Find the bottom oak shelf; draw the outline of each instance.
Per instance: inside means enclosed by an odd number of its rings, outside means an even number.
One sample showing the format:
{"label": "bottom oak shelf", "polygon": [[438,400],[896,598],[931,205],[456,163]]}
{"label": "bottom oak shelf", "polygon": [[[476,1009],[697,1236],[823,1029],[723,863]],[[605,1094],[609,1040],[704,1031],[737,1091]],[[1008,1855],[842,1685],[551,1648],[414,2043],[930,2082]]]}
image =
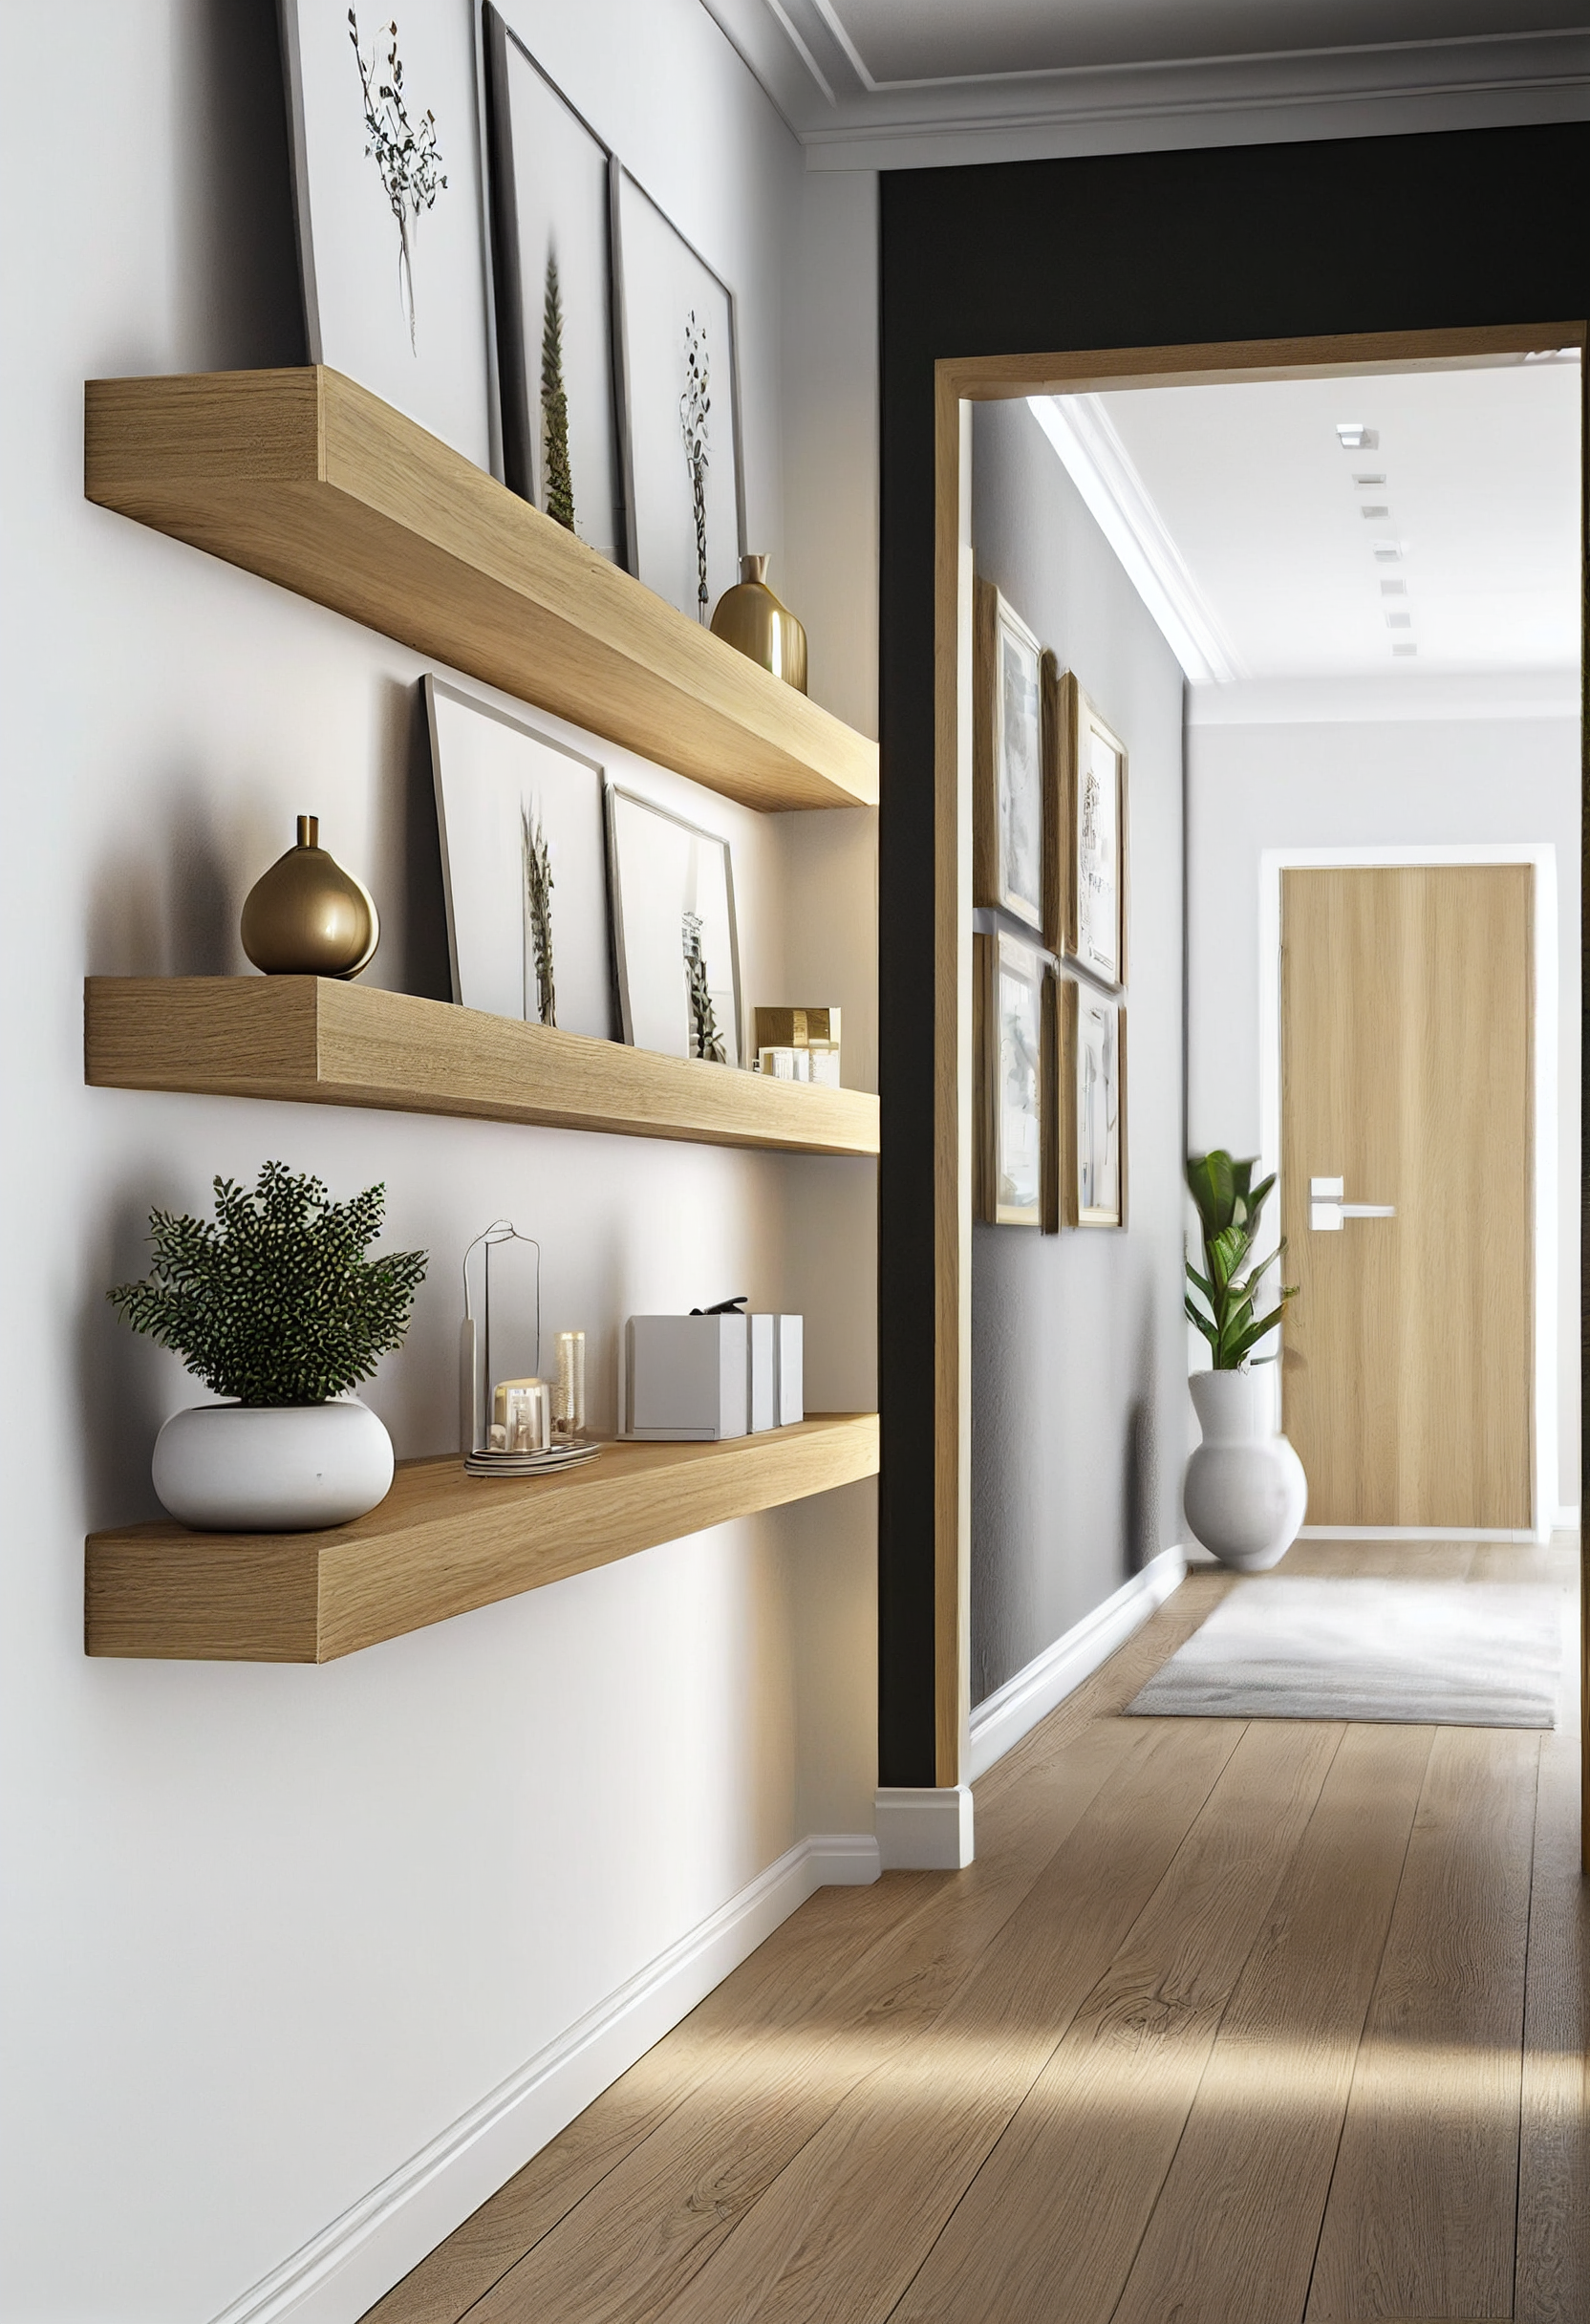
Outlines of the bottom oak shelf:
{"label": "bottom oak shelf", "polygon": [[321,1663],[691,1533],[872,1475],[880,1463],[876,1413],[818,1415],[794,1426],[720,1443],[612,1444],[593,1462],[540,1479],[484,1480],[467,1477],[457,1455],[402,1463],[387,1499],[361,1519],[323,1532],[264,1535],[197,1533],[168,1520],[96,1533],[85,1543],[85,1649],[92,1656]]}

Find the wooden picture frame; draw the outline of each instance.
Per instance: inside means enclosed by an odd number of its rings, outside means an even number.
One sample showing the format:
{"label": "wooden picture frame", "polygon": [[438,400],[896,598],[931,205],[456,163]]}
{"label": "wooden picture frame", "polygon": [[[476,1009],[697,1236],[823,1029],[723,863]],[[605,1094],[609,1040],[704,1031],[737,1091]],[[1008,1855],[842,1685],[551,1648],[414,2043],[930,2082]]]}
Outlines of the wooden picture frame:
{"label": "wooden picture frame", "polygon": [[[1120,990],[1127,983],[1128,765],[1127,748],[1098,711],[1072,672],[1061,672],[1053,654],[1045,656],[1042,673],[1046,857],[1043,925],[1046,946],[1058,956],[1071,960],[1110,990]],[[1113,759],[1113,769],[1099,764]]]}
{"label": "wooden picture frame", "polygon": [[974,591],[974,727],[973,900],[976,905],[999,908],[1041,933],[1044,924],[1045,826],[1042,671],[1044,649],[993,583],[978,576]]}
{"label": "wooden picture frame", "polygon": [[1127,1014],[1124,1002],[1070,977],[1060,980],[1054,1018],[1057,1037],[1054,1073],[1061,1092],[1057,1171],[1051,1198],[1059,1222],[1071,1227],[1124,1227],[1128,1218],[1128,1114]]}
{"label": "wooden picture frame", "polygon": [[1048,1139],[1044,1135],[1043,1094],[1050,1078],[1043,1063],[1046,971],[1038,948],[1001,931],[974,937],[974,1015],[978,1074],[978,1133],[976,1141],[978,1215],[985,1223],[1039,1226],[1042,1224]]}

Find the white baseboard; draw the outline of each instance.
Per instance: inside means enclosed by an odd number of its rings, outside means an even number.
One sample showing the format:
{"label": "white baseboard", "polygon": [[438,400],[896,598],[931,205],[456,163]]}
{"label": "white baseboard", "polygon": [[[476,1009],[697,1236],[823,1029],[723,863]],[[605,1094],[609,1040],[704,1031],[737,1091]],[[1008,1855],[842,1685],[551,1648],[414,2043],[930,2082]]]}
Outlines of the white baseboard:
{"label": "white baseboard", "polygon": [[975,1782],[1114,1652],[1180,1584],[1188,1569],[1185,1550],[1179,1544],[1165,1551],[975,1709],[971,1715],[968,1779]]}
{"label": "white baseboard", "polygon": [[675,2025],[821,1885],[869,1883],[880,1873],[879,1844],[870,1834],[836,1834],[806,1837],[722,1906],[596,2006],[392,2175],[212,2319],[217,2324],[351,2324]]}
{"label": "white baseboard", "polygon": [[955,1870],[974,1861],[973,1800],[969,1784],[953,1787],[885,1787],[875,1794],[875,1823],[882,1869]]}
{"label": "white baseboard", "polygon": [[1579,1531],[1580,1511],[1579,1504],[1565,1505],[1558,1506],[1554,1513],[1552,1524],[1554,1531]]}

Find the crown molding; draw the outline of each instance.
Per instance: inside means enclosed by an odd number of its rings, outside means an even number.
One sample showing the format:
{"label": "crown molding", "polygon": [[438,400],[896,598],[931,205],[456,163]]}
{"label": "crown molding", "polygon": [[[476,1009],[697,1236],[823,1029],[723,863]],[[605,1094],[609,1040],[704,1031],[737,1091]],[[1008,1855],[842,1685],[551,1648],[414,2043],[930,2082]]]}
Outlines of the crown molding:
{"label": "crown molding", "polygon": [[920,167],[1206,145],[1412,133],[1590,118],[1590,31],[1504,33],[1364,47],[1153,62],[934,82],[870,84],[828,0],[701,0],[806,148],[808,169]]}
{"label": "crown molding", "polygon": [[1030,398],[1027,404],[1192,685],[1224,687],[1249,675],[1219,617],[1200,589],[1097,394]]}

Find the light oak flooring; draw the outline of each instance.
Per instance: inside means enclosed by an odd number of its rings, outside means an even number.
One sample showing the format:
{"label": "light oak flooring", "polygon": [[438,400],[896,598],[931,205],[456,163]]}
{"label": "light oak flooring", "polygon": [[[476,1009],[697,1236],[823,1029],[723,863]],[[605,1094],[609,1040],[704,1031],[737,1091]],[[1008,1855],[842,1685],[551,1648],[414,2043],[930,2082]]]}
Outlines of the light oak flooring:
{"label": "light oak flooring", "polygon": [[[1126,1720],[1119,1711],[1231,1584],[1200,1569],[1135,1638],[977,1787],[977,1863],[959,1875],[889,1874],[872,1888],[824,1890],[369,2313],[373,2324],[1314,2324],[1442,2318],[1579,2324],[1590,2316],[1589,1890],[1579,1877],[1577,1707],[1556,1733],[1262,1721]],[[1577,1582],[1578,1544],[1549,1547],[1302,1542],[1277,1571]]]}

